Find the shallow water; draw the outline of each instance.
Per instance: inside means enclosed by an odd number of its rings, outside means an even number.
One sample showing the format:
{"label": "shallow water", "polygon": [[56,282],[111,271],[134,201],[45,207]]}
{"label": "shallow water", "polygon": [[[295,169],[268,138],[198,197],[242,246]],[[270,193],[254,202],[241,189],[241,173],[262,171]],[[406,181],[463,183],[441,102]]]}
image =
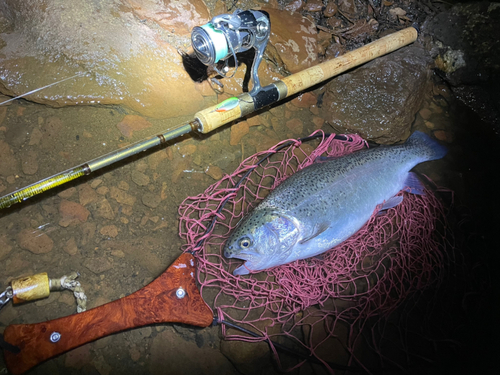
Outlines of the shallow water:
{"label": "shallow water", "polygon": [[[164,147],[152,150],[70,183],[0,212],[0,286],[4,287],[11,279],[46,271],[51,278],[77,271],[88,298],[88,309],[127,295],[148,284],[180,255],[182,243],[178,235],[178,206],[186,197],[199,194],[226,173],[232,173],[243,159],[284,139],[306,136],[319,127],[328,133],[332,129],[321,121],[314,108],[300,108],[288,101],[251,119],[249,131],[237,145],[231,145],[231,127],[227,126],[207,136],[188,135]],[[0,140],[12,150],[0,165],[10,174],[0,180],[0,191],[2,195],[146,137],[183,124],[192,118],[175,118],[167,120],[150,120],[150,128],[134,132],[132,138],[125,137],[116,126],[128,114],[134,114],[123,108],[96,106],[53,108],[19,99],[0,110],[0,120],[4,111],[6,116],[0,123]],[[457,236],[465,248],[475,247],[471,261],[486,273],[485,263],[497,260],[488,251],[496,225],[494,219],[496,203],[494,188],[487,176],[491,175],[491,166],[485,161],[492,160],[498,139],[469,111],[456,102],[444,85],[436,85],[424,102],[425,118],[418,114],[412,128],[429,132],[445,131],[437,134],[449,144],[450,154],[444,159],[417,167],[417,171],[424,173],[438,184],[456,191],[455,204],[461,217],[466,219],[465,236]],[[35,368],[32,373],[99,374],[142,373],[163,374],[168,367],[175,373],[197,371],[201,373],[237,373],[236,367],[222,354],[218,327],[199,329],[169,324],[161,324],[120,333],[83,346]],[[70,292],[53,292],[48,299],[16,306],[10,304],[0,311],[0,331],[10,324],[41,322],[75,313],[76,304]],[[242,362],[237,368],[247,374],[275,372],[264,344],[236,343]],[[492,307],[482,297],[489,286],[483,285],[476,294],[479,306]],[[472,340],[476,340],[473,328],[483,332],[483,322],[464,327]],[[42,249],[32,249],[33,237],[47,236]],[[484,273],[478,272],[474,281],[486,283]],[[482,351],[489,342],[488,338],[478,340]],[[298,372],[309,373],[314,370],[308,364]],[[473,309],[470,316],[476,317],[486,312]],[[285,125],[290,119],[301,119],[302,127],[298,122]],[[75,203],[67,209],[67,201]],[[253,361],[264,356],[257,365]]]}

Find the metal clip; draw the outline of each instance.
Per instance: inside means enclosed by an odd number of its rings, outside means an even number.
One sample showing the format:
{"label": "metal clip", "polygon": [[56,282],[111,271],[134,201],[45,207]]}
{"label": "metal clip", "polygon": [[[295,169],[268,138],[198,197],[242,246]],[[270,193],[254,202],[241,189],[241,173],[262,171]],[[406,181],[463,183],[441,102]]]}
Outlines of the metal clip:
{"label": "metal clip", "polygon": [[5,290],[4,292],[0,293],[0,311],[4,306],[6,304],[12,299],[13,295],[12,287],[10,286],[8,286]]}

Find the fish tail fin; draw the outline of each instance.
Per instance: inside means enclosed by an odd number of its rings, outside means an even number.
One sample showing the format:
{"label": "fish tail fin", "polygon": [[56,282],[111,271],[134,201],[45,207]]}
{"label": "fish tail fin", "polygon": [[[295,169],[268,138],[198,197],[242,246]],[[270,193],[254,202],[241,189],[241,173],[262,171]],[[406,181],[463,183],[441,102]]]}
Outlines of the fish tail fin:
{"label": "fish tail fin", "polygon": [[418,154],[423,157],[425,161],[434,160],[439,159],[445,156],[447,152],[447,148],[439,143],[435,140],[430,137],[426,134],[419,131],[415,131],[408,139],[407,144],[411,147],[417,150]]}

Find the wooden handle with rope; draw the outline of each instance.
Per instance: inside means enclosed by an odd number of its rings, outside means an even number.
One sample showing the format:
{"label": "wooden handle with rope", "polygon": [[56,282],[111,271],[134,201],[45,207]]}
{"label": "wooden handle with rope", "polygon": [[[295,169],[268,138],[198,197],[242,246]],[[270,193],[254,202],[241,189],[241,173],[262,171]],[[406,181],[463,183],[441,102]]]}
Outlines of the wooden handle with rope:
{"label": "wooden handle with rope", "polygon": [[4,330],[4,341],[20,349],[18,354],[4,349],[6,366],[13,375],[21,374],[40,363],[84,344],[123,330],[156,323],[182,323],[202,327],[206,327],[213,323],[213,315],[212,311],[202,298],[197,288],[195,280],[195,258],[190,254],[184,253],[162,274],[152,282],[138,291],[128,296],[84,312],[41,323],[10,325]]}

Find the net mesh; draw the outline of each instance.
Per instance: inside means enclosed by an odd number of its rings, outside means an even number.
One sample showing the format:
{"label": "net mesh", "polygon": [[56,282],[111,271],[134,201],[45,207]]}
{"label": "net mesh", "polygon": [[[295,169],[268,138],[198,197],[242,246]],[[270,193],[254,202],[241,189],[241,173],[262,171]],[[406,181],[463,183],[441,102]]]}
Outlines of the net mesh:
{"label": "net mesh", "polygon": [[[322,362],[332,372],[336,371],[333,362],[364,369],[389,363],[393,366],[405,366],[391,357],[406,357],[410,350],[399,324],[390,323],[395,319],[409,319],[407,314],[402,317],[399,306],[410,299],[421,299],[427,289],[436,290],[443,278],[444,269],[450,261],[446,251],[444,212],[440,202],[430,190],[424,195],[415,195],[402,191],[404,198],[400,205],[381,214],[374,214],[361,230],[341,244],[318,257],[295,262],[243,277],[232,276],[232,271],[242,262],[223,257],[223,245],[238,222],[282,181],[297,171],[311,164],[320,156],[340,157],[368,146],[358,135],[348,135],[345,140],[335,139],[334,135],[326,136],[320,131],[312,134],[319,139],[306,144],[296,140],[283,141],[267,151],[258,153],[244,160],[235,172],[226,176],[197,197],[188,197],[180,206],[180,236],[186,240],[183,250],[195,253],[198,260],[198,278],[204,299],[215,308],[219,320],[229,319],[259,333],[260,337],[231,334],[222,326],[225,339],[251,342],[269,340],[290,345]],[[392,336],[399,337],[400,344],[391,346]],[[302,365],[305,361],[297,361],[292,368]]]}

